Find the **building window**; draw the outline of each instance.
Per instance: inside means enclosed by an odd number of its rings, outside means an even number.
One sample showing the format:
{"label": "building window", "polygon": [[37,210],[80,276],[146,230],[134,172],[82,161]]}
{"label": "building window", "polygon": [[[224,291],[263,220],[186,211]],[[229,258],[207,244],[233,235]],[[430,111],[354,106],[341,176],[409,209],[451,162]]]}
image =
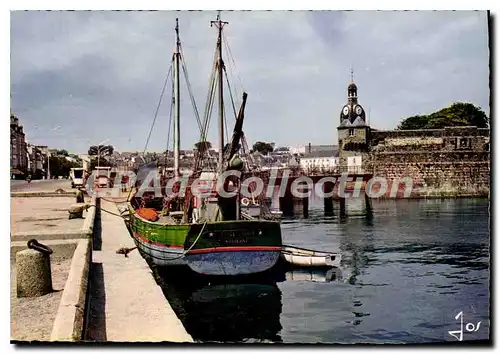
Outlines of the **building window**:
{"label": "building window", "polygon": [[355,134],[354,135],[354,130],[355,129],[351,128],[349,130],[349,136],[354,136]]}
{"label": "building window", "polygon": [[471,147],[471,139],[469,138],[457,138],[456,141],[456,148],[461,149],[467,149]]}

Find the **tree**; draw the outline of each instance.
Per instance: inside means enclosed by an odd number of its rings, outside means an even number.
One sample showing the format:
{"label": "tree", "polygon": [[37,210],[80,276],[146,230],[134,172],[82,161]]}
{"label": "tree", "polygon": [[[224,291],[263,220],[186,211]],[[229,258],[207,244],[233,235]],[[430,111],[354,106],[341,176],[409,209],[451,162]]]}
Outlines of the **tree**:
{"label": "tree", "polygon": [[200,141],[195,144],[195,149],[201,154],[202,154],[209,150],[212,146],[210,142],[208,141]]}
{"label": "tree", "polygon": [[428,122],[428,116],[420,115],[416,115],[414,116],[408,117],[403,120],[396,129],[403,130],[409,130],[424,129]]}
{"label": "tree", "polygon": [[59,150],[57,150],[56,153],[58,155],[65,156],[69,156],[69,154],[67,150],[63,149]]}
{"label": "tree", "polygon": [[[65,176],[63,177],[69,176],[70,169],[75,167],[79,167],[81,166],[77,163],[72,162],[67,160],[64,156],[57,156],[54,155],[50,156],[50,175],[53,176]],[[44,166],[45,170],[47,168],[47,164],[45,161]]]}
{"label": "tree", "polygon": [[449,126],[476,126],[479,128],[489,128],[489,119],[479,106],[477,107],[470,103],[455,102],[450,106],[428,115],[417,115],[406,118],[398,125],[397,129],[401,130],[420,129],[440,129]]}
{"label": "tree", "polygon": [[[99,166],[102,167],[111,167],[111,163],[107,160],[102,158],[99,161]],[[97,158],[92,158],[89,165],[90,165],[89,171],[93,171],[97,166]]]}
{"label": "tree", "polygon": [[109,145],[100,145],[98,146],[90,146],[89,150],[88,151],[88,155],[93,156],[95,156],[99,154],[100,152],[100,156],[108,156],[112,155],[114,150],[113,146]]}
{"label": "tree", "polygon": [[197,142],[195,145],[195,156],[198,158],[205,156],[205,154],[212,146],[210,142],[208,141],[202,141],[204,140]]}
{"label": "tree", "polygon": [[259,152],[264,155],[267,155],[274,150],[273,146],[269,143],[258,141],[253,145],[253,146],[252,150],[255,151]]}

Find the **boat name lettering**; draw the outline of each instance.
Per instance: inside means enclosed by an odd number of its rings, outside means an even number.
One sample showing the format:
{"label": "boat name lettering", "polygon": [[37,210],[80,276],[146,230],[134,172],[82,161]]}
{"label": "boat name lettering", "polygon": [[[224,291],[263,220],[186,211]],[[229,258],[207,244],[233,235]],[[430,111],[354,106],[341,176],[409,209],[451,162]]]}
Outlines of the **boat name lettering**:
{"label": "boat name lettering", "polygon": [[254,237],[255,235],[256,234],[252,231],[231,231],[227,232],[223,232],[223,236],[225,237],[236,238],[243,238]]}
{"label": "boat name lettering", "polygon": [[239,238],[241,239],[226,239],[222,240],[224,244],[246,244],[248,243],[248,239],[244,238],[244,239]]}

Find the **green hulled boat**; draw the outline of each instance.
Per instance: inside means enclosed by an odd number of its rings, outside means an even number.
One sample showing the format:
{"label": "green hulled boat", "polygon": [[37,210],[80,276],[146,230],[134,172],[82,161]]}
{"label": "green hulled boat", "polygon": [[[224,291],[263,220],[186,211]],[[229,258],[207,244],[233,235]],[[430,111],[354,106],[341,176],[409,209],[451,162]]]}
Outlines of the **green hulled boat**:
{"label": "green hulled boat", "polygon": [[[213,102],[213,97],[217,86],[219,102],[219,155],[217,167],[207,172],[203,163],[204,151],[199,151],[185,196],[175,192],[170,194],[167,187],[169,181],[165,179],[162,185],[162,196],[148,198],[138,193],[132,197],[129,204],[130,218],[130,225],[136,245],[143,256],[158,266],[186,265],[198,273],[210,275],[239,275],[263,272],[274,266],[279,259],[282,243],[280,223],[275,221],[263,220],[243,216],[240,211],[241,193],[241,180],[234,176],[215,187],[217,181],[228,171],[243,171],[245,167],[238,155],[241,146],[242,128],[247,95],[244,93],[240,109],[236,117],[232,138],[226,146],[224,142],[223,73],[227,75],[222,57],[222,29],[227,22],[220,21],[220,14],[215,21],[210,22],[218,29],[216,53],[210,91],[209,102]],[[176,28],[176,50],[172,59],[174,78],[173,86],[175,107],[174,114],[174,178],[179,178],[180,124],[180,92],[179,88],[180,64],[185,69],[179,35],[178,22]],[[202,195],[191,189],[193,179],[200,179],[208,182],[210,186],[209,195]],[[200,142],[205,142],[211,106],[208,104],[202,127]],[[224,197],[221,188],[231,189],[234,194],[230,197]],[[141,191],[140,180],[136,188]],[[153,172],[157,173],[156,165]]]}

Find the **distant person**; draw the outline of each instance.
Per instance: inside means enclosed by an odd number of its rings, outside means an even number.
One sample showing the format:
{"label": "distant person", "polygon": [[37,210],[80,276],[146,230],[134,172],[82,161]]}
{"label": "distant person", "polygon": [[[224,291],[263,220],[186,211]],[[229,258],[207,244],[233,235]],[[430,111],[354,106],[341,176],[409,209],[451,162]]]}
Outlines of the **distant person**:
{"label": "distant person", "polygon": [[129,178],[128,176],[122,176],[121,181],[121,190],[122,192],[126,192],[127,190],[127,186]]}

